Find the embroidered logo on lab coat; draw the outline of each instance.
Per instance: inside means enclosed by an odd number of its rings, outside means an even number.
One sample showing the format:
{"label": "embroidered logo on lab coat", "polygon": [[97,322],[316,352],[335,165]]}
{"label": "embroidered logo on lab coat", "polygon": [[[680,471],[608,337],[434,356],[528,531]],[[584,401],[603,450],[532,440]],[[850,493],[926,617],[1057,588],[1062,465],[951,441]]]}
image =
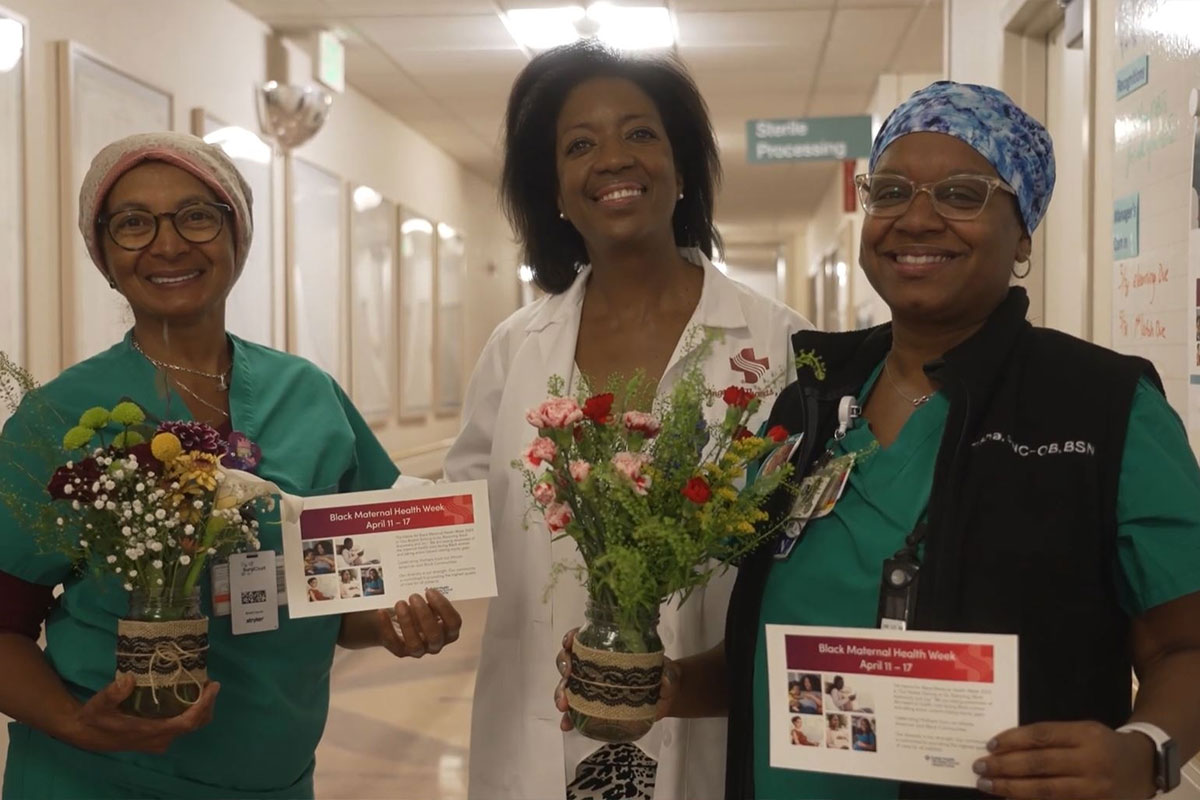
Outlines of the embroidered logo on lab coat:
{"label": "embroidered logo on lab coat", "polygon": [[770,366],[769,357],[756,358],[753,347],[744,348],[738,353],[730,358],[730,366],[732,371],[743,373],[745,384],[755,384],[766,374]]}

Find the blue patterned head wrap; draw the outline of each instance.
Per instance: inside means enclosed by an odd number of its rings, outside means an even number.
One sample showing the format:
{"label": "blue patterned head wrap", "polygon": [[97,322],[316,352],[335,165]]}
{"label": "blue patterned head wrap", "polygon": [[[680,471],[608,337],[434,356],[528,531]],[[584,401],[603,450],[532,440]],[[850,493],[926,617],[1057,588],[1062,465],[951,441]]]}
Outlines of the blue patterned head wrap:
{"label": "blue patterned head wrap", "polygon": [[994,168],[999,177],[1015,190],[1021,216],[1027,233],[1032,233],[1043,218],[1052,195],[1055,179],[1055,167],[1052,140],[1046,128],[1020,108],[1004,93],[991,87],[940,80],[914,93],[889,115],[875,138],[869,161],[869,170],[873,172],[880,155],[896,139],[913,132],[935,132],[949,135],[961,140],[983,155]]}

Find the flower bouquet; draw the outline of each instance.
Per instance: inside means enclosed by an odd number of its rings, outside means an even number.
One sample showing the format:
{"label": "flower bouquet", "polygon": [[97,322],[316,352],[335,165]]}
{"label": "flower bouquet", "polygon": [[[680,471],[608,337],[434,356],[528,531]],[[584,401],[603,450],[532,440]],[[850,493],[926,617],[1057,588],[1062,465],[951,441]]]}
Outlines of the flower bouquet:
{"label": "flower bouquet", "polygon": [[[522,471],[532,503],[554,535],[573,538],[583,561],[577,570],[589,596],[586,623],[575,638],[567,695],[571,720],[582,734],[608,743],[638,740],[654,723],[664,652],[656,630],[660,604],[676,597],[681,604],[714,573],[754,549],[769,532],[755,526],[768,516],[759,506],[790,472],[780,468],[742,488],[747,468],[788,437],[780,426],[759,438],[744,427],[763,401],[758,395],[737,386],[713,393],[705,384],[698,357],[669,394],[656,400],[650,413],[633,407],[629,399],[653,394],[643,375],[593,396],[586,387],[574,397],[566,395],[562,378],[551,378],[548,399],[526,415],[538,434],[514,466]],[[706,423],[709,408],[720,422]]]}
{"label": "flower bouquet", "polygon": [[268,485],[242,471],[254,468],[260,455],[256,446],[239,433],[224,441],[215,429],[198,422],[167,421],[151,426],[139,405],[126,401],[110,409],[90,408],[62,438],[63,449],[77,457],[56,468],[47,487],[51,500],[50,545],[99,575],[115,577],[130,595],[129,615],[117,623],[117,676],[132,675],[136,686],[122,709],[137,716],[156,718],[176,716],[198,700],[206,680],[208,620],[201,614],[199,581],[210,560],[238,549],[259,549],[253,506],[261,499],[269,507],[275,502],[266,493]]}

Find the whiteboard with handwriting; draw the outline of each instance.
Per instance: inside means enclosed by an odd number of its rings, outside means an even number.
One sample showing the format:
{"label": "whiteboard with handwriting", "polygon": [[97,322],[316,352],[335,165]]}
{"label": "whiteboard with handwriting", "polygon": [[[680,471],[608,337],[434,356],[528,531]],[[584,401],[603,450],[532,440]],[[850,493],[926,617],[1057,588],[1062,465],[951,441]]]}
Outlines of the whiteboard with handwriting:
{"label": "whiteboard with handwriting", "polygon": [[1116,104],[1113,174],[1113,348],[1151,359],[1163,378],[1169,400],[1187,424],[1193,448],[1200,448],[1200,170],[1196,117],[1200,78],[1200,3],[1171,0],[1119,0],[1117,7],[1117,40],[1111,85],[1098,90],[1115,92]]}

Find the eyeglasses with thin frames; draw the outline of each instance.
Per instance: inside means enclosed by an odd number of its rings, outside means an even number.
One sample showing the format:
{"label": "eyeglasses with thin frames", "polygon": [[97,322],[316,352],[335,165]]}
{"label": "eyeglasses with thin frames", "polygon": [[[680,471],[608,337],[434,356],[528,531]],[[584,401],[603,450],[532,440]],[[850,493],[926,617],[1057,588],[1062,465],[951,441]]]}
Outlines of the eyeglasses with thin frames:
{"label": "eyeglasses with thin frames", "polygon": [[873,217],[890,218],[902,216],[909,208],[919,192],[928,193],[935,211],[946,220],[964,221],[974,219],[982,213],[992,195],[998,190],[1015,195],[1015,190],[1002,180],[991,176],[963,174],[951,176],[938,181],[919,184],[903,176],[888,174],[861,174],[854,177],[860,203],[865,213]]}
{"label": "eyeglasses with thin frames", "polygon": [[169,219],[179,236],[190,243],[203,244],[213,240],[222,232],[226,214],[232,214],[232,208],[227,204],[212,202],[197,202],[188,204],[173,212],[156,213],[143,209],[130,209],[97,218],[97,226],[105,228],[114,243],[125,250],[136,251],[146,248],[157,238],[160,218]]}

